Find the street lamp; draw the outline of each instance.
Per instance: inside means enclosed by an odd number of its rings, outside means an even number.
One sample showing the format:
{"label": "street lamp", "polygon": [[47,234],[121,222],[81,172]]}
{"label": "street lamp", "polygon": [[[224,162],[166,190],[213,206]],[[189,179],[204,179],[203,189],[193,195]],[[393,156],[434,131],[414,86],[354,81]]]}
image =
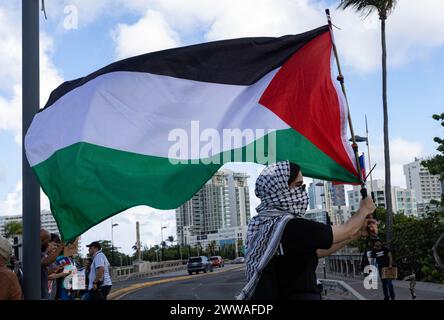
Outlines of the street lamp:
{"label": "street lamp", "polygon": [[166,226],[162,226],[161,224],[161,248],[160,261],[162,261],[164,253],[163,238],[163,229],[165,229],[168,227]]}
{"label": "street lamp", "polygon": [[112,237],[111,242],[111,255],[112,265],[114,265],[114,253],[113,236],[113,228],[119,225],[120,224],[115,223],[114,225],[111,219],[111,239]]}

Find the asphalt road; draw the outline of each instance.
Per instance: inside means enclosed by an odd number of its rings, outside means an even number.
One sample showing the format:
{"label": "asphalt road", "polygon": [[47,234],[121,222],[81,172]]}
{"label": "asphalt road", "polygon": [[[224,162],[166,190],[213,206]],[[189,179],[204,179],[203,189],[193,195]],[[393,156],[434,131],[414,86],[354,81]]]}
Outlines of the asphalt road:
{"label": "asphalt road", "polygon": [[[186,270],[156,276],[156,277],[119,282],[113,285],[113,290],[124,290],[128,288],[123,294],[116,295],[116,299],[127,300],[234,300],[235,296],[245,284],[245,265],[227,265],[223,268],[215,268],[214,272],[189,276]],[[366,290],[364,289],[362,280],[338,277],[331,274],[327,274],[327,278],[340,280],[344,281],[366,298],[370,300],[380,300],[383,298],[381,285],[377,290]],[[425,299],[438,300],[444,299],[444,290],[436,291],[418,286],[416,292],[419,300]],[[394,283],[397,300],[411,300],[407,282],[395,281]],[[323,299],[332,300],[348,300],[354,298],[347,294],[340,294],[332,291]],[[318,272],[317,276],[321,279],[323,278],[322,272]]]}
{"label": "asphalt road", "polygon": [[[235,295],[245,284],[245,265],[227,265],[223,268],[217,268],[211,273],[195,275],[195,274],[184,280],[180,280],[157,284],[150,286],[144,287],[120,297],[121,300],[234,300]],[[189,276],[186,270],[163,277],[163,280],[171,279],[182,276]],[[156,281],[154,278],[152,281]]]}

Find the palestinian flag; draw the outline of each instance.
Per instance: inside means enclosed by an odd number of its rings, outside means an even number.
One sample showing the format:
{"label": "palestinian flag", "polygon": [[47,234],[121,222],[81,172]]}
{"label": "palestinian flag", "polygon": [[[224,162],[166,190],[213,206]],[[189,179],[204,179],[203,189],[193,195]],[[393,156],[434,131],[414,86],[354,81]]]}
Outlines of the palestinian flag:
{"label": "palestinian flag", "polygon": [[[302,34],[279,37],[244,38],[207,43],[146,54],[116,62],[85,77],[63,83],[53,91],[45,107],[35,116],[25,138],[26,155],[50,201],[51,209],[63,238],[69,241],[101,221],[133,206],[146,205],[160,209],[174,209],[192,197],[226,161],[251,161],[263,163],[288,159],[299,164],[305,176],[351,183],[359,181],[353,153],[348,141],[346,124],[348,112],[341,93],[332,74],[332,42],[328,25]],[[219,140],[227,130],[250,133],[231,143]],[[248,152],[256,148],[264,151],[262,156]]]}

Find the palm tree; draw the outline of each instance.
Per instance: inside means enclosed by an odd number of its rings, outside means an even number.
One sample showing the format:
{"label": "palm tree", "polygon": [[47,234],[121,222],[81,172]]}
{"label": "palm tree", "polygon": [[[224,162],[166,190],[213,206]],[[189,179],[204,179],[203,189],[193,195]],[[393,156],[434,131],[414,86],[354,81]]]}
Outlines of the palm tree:
{"label": "palm tree", "polygon": [[389,149],[388,118],[387,91],[387,59],[386,36],[386,21],[387,17],[393,10],[396,4],[397,0],[341,0],[339,8],[345,9],[349,7],[353,8],[358,12],[360,12],[367,16],[374,11],[378,12],[381,23],[382,64],[382,90],[383,96],[384,142],[385,177],[385,191],[387,215],[387,241],[389,248],[391,245],[393,234],[393,214],[391,190],[390,154]]}
{"label": "palm tree", "polygon": [[214,241],[212,241],[208,244],[207,248],[210,254],[211,255],[215,255],[215,253],[217,245],[216,241],[212,240]]}
{"label": "palm tree", "polygon": [[171,247],[172,247],[174,242],[175,242],[175,240],[173,236],[168,236],[167,240],[165,240],[169,242]]}
{"label": "palm tree", "polygon": [[15,221],[11,221],[7,223],[6,223],[4,227],[4,234],[6,238],[9,238],[15,235],[21,235],[23,231],[23,227],[21,222]]}

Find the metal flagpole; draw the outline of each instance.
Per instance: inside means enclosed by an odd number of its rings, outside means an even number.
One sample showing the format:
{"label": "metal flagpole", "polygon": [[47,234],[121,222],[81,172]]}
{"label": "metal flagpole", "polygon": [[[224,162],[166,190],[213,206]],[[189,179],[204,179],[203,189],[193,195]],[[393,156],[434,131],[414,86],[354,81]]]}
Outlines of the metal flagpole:
{"label": "metal flagpole", "polygon": [[352,122],[346,90],[345,91],[344,77],[342,73],[338,55],[337,49],[335,44],[330,13],[329,9],[324,10],[326,13],[332,41],[332,45],[338,70],[338,75],[337,80],[340,82],[343,94],[344,94],[347,110],[348,116],[348,120],[351,136],[352,134],[352,146],[355,156],[356,162],[359,178],[361,185],[361,193],[364,199],[367,194],[366,188],[360,165],[358,151],[358,145],[357,145],[353,127]]}
{"label": "metal flagpole", "polygon": [[[368,150],[368,154],[369,168],[371,170],[372,167],[371,162],[370,152],[369,143],[369,138],[368,129],[367,118],[365,114],[366,132],[366,142]],[[372,171],[370,171],[370,176],[371,188],[371,194],[374,201],[373,183],[372,175]]]}
{"label": "metal flagpole", "polygon": [[40,188],[34,173],[29,164],[26,158],[24,147],[24,138],[34,116],[39,109],[39,0],[22,0],[22,102],[22,195],[23,242],[23,260],[24,294],[26,300],[34,300],[41,299],[41,294],[40,229]]}

